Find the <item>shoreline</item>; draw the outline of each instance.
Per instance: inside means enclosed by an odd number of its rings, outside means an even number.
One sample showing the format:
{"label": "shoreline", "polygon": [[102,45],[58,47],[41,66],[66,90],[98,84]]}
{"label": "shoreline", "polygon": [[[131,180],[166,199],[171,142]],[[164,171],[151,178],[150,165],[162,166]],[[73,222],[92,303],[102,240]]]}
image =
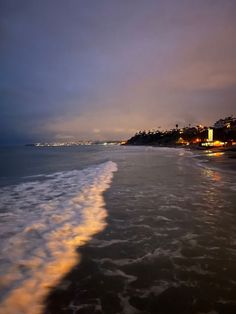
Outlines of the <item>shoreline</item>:
{"label": "shoreline", "polygon": [[236,149],[235,151],[226,149],[212,148],[214,149],[204,150],[194,150],[199,153],[195,158],[199,160],[201,164],[201,166],[208,166],[209,168],[221,171],[226,171],[235,172],[236,170]]}
{"label": "shoreline", "polygon": [[202,148],[198,146],[189,146],[169,145],[126,145],[129,146],[143,147],[162,148],[183,149],[193,154],[195,153],[199,153],[193,157],[199,160],[203,159],[202,160],[201,166],[205,166],[205,164],[206,164],[212,168],[217,168],[217,170],[230,171],[236,171],[236,146],[226,147],[222,147]]}
{"label": "shoreline", "polygon": [[[228,233],[234,226],[232,218],[235,195],[225,184],[231,176],[224,174],[220,177],[214,176],[212,181],[208,179],[211,174],[197,170],[190,158],[180,152],[173,155],[163,150],[158,159],[156,152],[144,150],[143,155],[138,150],[119,158],[118,167],[119,171],[115,173],[111,186],[104,194],[105,206],[108,212],[106,228],[95,236],[85,245],[78,249],[82,260],[61,281],[59,285],[52,290],[45,301],[45,314],[82,313],[93,314],[138,313],[196,313],[200,312],[233,313],[236,309],[236,302],[228,302],[236,292],[236,288],[231,282],[234,273],[230,261],[234,262]],[[222,191],[230,196],[231,202],[219,196]],[[224,219],[219,215],[224,207]],[[183,157],[186,162],[183,168]],[[220,284],[224,277],[224,285]]]}

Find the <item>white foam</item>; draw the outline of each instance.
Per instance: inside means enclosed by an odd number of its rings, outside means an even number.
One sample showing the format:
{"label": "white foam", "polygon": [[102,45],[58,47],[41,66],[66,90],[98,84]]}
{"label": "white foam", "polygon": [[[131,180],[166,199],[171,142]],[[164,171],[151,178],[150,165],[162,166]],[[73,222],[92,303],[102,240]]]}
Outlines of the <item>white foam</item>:
{"label": "white foam", "polygon": [[104,270],[103,274],[104,273],[107,276],[120,276],[125,278],[129,284],[137,280],[137,277],[132,275],[128,275],[128,274],[118,269],[116,270]]}
{"label": "white foam", "polygon": [[130,241],[128,240],[120,240],[118,239],[106,241],[107,240],[101,240],[93,239],[91,242],[90,247],[102,248],[112,246],[114,244],[127,243]]}
{"label": "white foam", "polygon": [[176,287],[178,286],[177,283],[169,281],[160,280],[160,281],[156,282],[159,284],[156,286],[152,286],[148,289],[145,289],[143,294],[142,297],[148,297],[151,295],[149,294],[154,294],[156,296],[160,295],[160,294],[166,290],[171,287]]}
{"label": "white foam", "polygon": [[134,307],[130,304],[129,300],[130,300],[129,296],[121,294],[120,292],[118,295],[120,299],[121,302],[120,302],[123,309],[122,310],[122,314],[136,314],[141,312],[139,311]]}
{"label": "white foam", "polygon": [[111,181],[113,172],[117,170],[116,164],[111,161],[79,171],[75,170],[66,172],[60,172],[53,175],[45,176],[45,180],[23,183],[13,186],[0,189],[0,208],[1,216],[0,227],[2,259],[0,270],[0,290],[3,297],[0,306],[0,314],[37,314],[42,312],[42,300],[47,294],[50,288],[56,285],[59,281],[78,261],[79,257],[75,250],[79,246],[87,242],[96,233],[102,230],[105,226],[106,211],[104,207],[103,192],[108,188]]}

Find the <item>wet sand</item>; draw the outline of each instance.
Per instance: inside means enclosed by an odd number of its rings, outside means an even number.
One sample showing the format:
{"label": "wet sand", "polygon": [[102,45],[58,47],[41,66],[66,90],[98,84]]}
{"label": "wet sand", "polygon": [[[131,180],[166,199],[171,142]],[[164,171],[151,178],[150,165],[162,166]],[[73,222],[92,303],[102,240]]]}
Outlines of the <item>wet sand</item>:
{"label": "wet sand", "polygon": [[228,149],[220,148],[222,149],[216,148],[201,151],[197,150],[194,150],[193,153],[197,153],[198,154],[197,158],[203,161],[203,163],[208,163],[209,168],[210,167],[215,167],[219,169],[219,170],[230,171],[236,171],[236,148]]}
{"label": "wet sand", "polygon": [[176,153],[174,157],[168,154],[159,158],[151,150],[141,154],[139,153],[121,157],[118,161],[118,171],[115,175],[111,188],[104,194],[108,213],[107,226],[104,231],[98,234],[86,245],[78,249],[82,260],[62,281],[60,285],[53,289],[46,301],[45,314],[104,313],[108,314],[123,313],[160,313],[165,314],[176,313],[181,314],[208,313],[231,314],[236,313],[236,216],[235,211],[236,197],[229,188],[232,178],[204,168],[193,166],[194,160],[183,156],[183,152]]}

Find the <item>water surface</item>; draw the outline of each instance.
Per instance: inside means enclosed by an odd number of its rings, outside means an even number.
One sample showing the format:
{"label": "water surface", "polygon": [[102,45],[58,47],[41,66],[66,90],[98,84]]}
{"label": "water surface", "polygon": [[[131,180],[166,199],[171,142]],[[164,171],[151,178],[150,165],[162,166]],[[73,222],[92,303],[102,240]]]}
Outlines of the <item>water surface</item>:
{"label": "water surface", "polygon": [[[1,236],[3,240],[1,246],[2,253],[1,268],[3,281],[2,290],[2,313],[181,313],[236,313],[235,297],[236,293],[236,199],[235,192],[236,188],[235,173],[211,166],[210,162],[201,164],[190,152],[180,149],[137,147],[90,147],[84,148],[44,149],[17,152],[25,157],[19,161],[15,171],[5,168],[0,196],[1,202]],[[33,289],[38,292],[33,296],[27,293]],[[5,164],[14,160],[14,155]],[[26,171],[21,165],[25,162]]]}

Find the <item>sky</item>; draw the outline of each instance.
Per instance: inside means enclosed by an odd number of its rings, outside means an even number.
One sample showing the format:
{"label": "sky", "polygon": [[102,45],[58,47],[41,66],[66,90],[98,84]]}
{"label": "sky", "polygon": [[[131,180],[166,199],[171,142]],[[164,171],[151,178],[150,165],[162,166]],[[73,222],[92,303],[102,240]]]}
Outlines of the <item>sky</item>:
{"label": "sky", "polygon": [[96,140],[127,139],[138,130],[173,128],[178,122],[179,126],[200,124],[210,125],[220,118],[236,114],[236,0],[66,0],[0,0],[0,144],[55,140]]}

